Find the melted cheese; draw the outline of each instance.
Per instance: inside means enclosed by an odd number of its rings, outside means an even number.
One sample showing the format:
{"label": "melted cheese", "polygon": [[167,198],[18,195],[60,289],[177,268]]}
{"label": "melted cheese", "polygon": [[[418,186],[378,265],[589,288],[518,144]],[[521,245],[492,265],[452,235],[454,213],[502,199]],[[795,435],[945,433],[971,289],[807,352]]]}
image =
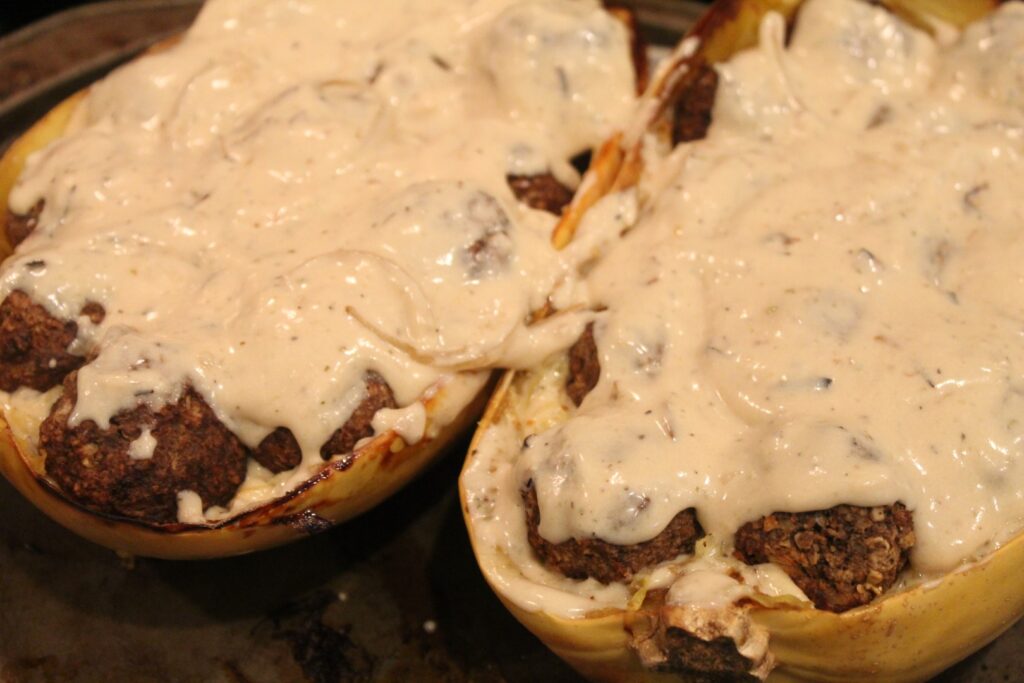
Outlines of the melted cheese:
{"label": "melted cheese", "polygon": [[[1024,169],[1024,6],[1010,3],[961,34],[946,29],[937,40],[879,8],[851,0],[808,0],[787,46],[782,18],[771,14],[762,24],[760,45],[722,65],[713,122],[706,139],[679,146],[663,160],[650,157],[640,193],[653,197],[625,238],[611,245],[587,278],[594,305],[606,308],[594,325],[602,377],[578,410],[569,409],[549,424],[529,424],[529,402],[485,439],[463,479],[486,571],[522,607],[575,616],[616,601],[612,586],[570,581],[540,567],[527,548],[519,490],[530,478],[540,505],[541,535],[552,542],[591,537],[627,545],[651,539],[681,510],[693,506],[703,527],[727,548],[738,526],[772,512],[817,510],[843,503],[870,506],[902,501],[913,513],[917,539],[910,563],[917,574],[943,574],[996,548],[1024,528],[1024,234],[1018,181]],[[693,603],[695,592],[681,584],[672,595]]]}
{"label": "melted cheese", "polygon": [[[0,296],[22,289],[60,318],[74,319],[87,301],[102,303],[107,315],[101,325],[81,324],[74,352],[97,357],[80,370],[73,423],[91,419],[105,427],[113,415],[142,401],[157,409],[191,383],[228,427],[252,448],[279,425],[291,429],[305,454],[302,470],[271,477],[255,465],[245,490],[290,487],[321,464],[319,448],[363,399],[363,374],[372,369],[384,376],[402,407],[442,388],[457,399],[446,415],[453,415],[482,387],[490,367],[533,363],[578,335],[585,315],[525,329],[525,320],[573,268],[548,245],[555,217],[515,201],[505,176],[551,172],[568,186],[579,182],[568,158],[598,143],[626,118],[635,96],[628,32],[594,0],[476,0],[348,2],[321,0],[210,0],[180,44],[130,63],[91,89],[67,135],[31,158],[9,201],[12,210],[23,213],[41,199],[46,203],[37,228],[2,268]],[[418,439],[427,429],[414,414],[377,421],[379,429],[401,424],[405,436]]]}

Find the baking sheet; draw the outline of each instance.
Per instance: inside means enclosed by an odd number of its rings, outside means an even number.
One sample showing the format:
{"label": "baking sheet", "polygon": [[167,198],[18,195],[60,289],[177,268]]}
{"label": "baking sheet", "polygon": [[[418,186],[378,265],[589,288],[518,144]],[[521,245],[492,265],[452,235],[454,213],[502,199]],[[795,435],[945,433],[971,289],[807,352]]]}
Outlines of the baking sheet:
{"label": "baking sheet", "polygon": [[[207,681],[221,683],[386,681],[577,682],[578,677],[528,633],[504,609],[485,584],[473,559],[459,506],[455,483],[468,440],[463,438],[423,477],[372,512],[320,535],[280,549],[232,559],[189,563],[141,559],[128,562],[71,534],[43,516],[0,479],[0,683],[126,681]],[[194,0],[128,0],[91,5],[60,14],[0,40],[0,139],[8,141],[59,100],[162,37],[186,27],[200,4]],[[936,679],[942,683],[999,683],[1024,679],[1024,621],[987,648]],[[675,0],[640,0],[636,4],[645,36],[656,42],[670,42],[700,13],[700,4]]]}

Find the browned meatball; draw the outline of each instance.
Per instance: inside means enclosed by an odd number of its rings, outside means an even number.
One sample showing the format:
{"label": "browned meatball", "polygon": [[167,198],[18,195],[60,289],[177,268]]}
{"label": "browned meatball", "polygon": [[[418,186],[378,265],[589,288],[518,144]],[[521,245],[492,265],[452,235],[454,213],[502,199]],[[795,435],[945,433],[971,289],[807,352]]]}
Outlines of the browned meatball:
{"label": "browned meatball", "polygon": [[569,350],[569,367],[566,382],[566,392],[576,406],[580,406],[583,400],[596,385],[600,378],[601,368],[593,332],[593,322],[585,327],[585,330]]}
{"label": "browned meatball", "polygon": [[[179,399],[154,412],[145,405],[122,411],[113,417],[109,428],[101,429],[94,421],[86,420],[73,427],[67,423],[77,401],[77,372],[73,372],[64,380],[64,392],[40,428],[40,444],[47,473],[68,497],[93,510],[152,523],[171,523],[177,520],[177,494],[187,489],[199,495],[205,507],[226,504],[232,499],[246,474],[247,450],[237,437],[223,425],[200,395],[190,387],[186,388]],[[129,454],[131,443],[142,435],[144,429],[149,429],[157,444],[150,458],[132,459]]]}
{"label": "browned meatball", "polygon": [[572,199],[573,192],[558,181],[550,172],[536,175],[508,175],[507,180],[509,185],[517,199],[532,208],[548,212],[559,216]]}
{"label": "browned meatball", "polygon": [[277,473],[295,468],[301,463],[302,457],[301,448],[290,429],[283,427],[278,427],[260,442],[252,454],[254,459],[272,472]]}
{"label": "browned meatball", "polygon": [[632,545],[619,546],[597,538],[572,539],[559,543],[550,543],[539,534],[540,511],[536,493],[531,481],[521,492],[526,508],[526,517],[529,543],[540,560],[547,566],[572,579],[593,578],[603,583],[629,580],[642,569],[693,551],[695,544],[704,534],[693,508],[682,510],[672,519],[664,530],[651,540]]}
{"label": "browned meatball", "polygon": [[[336,431],[321,449],[321,455],[326,460],[334,455],[352,452],[358,440],[373,435],[372,419],[377,410],[385,407],[392,408],[397,407],[390,386],[378,373],[370,371],[365,376],[367,395],[342,427]],[[299,465],[302,459],[301,448],[291,431],[284,427],[278,427],[260,442],[252,456],[262,465],[275,473],[291,469]]]}
{"label": "browned meatball", "polygon": [[700,65],[684,97],[677,98],[674,110],[672,131],[674,144],[698,140],[704,138],[710,125],[718,84],[718,74],[712,66]]}
{"label": "browned meatball", "polygon": [[751,564],[770,562],[781,567],[819,609],[841,612],[866,604],[890,588],[908,561],[909,551],[915,542],[912,514],[899,502],[892,505],[873,507],[841,505],[826,510],[800,513],[775,513],[743,525],[735,536],[736,556]]}
{"label": "browned meatball", "polygon": [[321,456],[326,460],[337,454],[346,454],[353,451],[357,442],[362,439],[373,435],[372,420],[377,411],[383,408],[398,408],[391,388],[381,375],[373,371],[365,373],[366,396],[342,427],[335,431],[325,444],[320,448]]}
{"label": "browned meatball", "polygon": [[15,247],[23,241],[35,228],[44,205],[44,201],[40,198],[27,214],[19,214],[12,212],[8,208],[4,225],[6,236],[11,247]]}
{"label": "browned meatball", "polygon": [[[84,357],[70,353],[67,348],[77,336],[78,326],[75,321],[63,321],[56,318],[40,305],[35,303],[23,292],[17,290],[10,293],[0,305],[0,389],[12,392],[23,385],[39,391],[45,391],[60,383],[67,374],[81,366],[86,361]],[[100,304],[89,303],[81,311],[96,323],[102,322],[104,312]]]}

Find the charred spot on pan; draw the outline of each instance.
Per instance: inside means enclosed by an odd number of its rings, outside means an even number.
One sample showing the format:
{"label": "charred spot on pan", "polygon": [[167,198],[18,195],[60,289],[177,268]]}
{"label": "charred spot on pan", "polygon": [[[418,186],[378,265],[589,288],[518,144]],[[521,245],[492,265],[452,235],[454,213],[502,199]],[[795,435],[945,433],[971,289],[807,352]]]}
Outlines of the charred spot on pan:
{"label": "charred spot on pan", "polygon": [[693,552],[695,544],[704,534],[692,507],[678,513],[661,532],[651,540],[631,545],[616,545],[597,538],[572,539],[559,543],[550,543],[539,534],[540,510],[536,492],[531,479],[520,493],[524,501],[529,545],[544,565],[572,579],[581,580],[591,577],[604,584],[620,581],[628,581],[638,572],[647,567]]}
{"label": "charred spot on pan", "polygon": [[[84,357],[70,353],[68,348],[78,335],[78,325],[74,320],[65,321],[54,317],[42,306],[34,302],[22,291],[14,290],[0,304],[0,389],[11,392],[23,386],[40,391],[45,391],[59,384],[71,372],[86,362]],[[81,311],[95,323],[101,322],[105,313],[101,305],[89,302]]]}
{"label": "charred spot on pan", "polygon": [[570,202],[573,196],[572,190],[560,183],[549,171],[543,174],[527,175],[507,175],[507,181],[509,186],[516,198],[532,208],[556,215],[561,215],[562,211]]}
{"label": "charred spot on pan", "polygon": [[696,69],[696,73],[692,80],[685,97],[680,97],[676,101],[673,113],[672,138],[673,144],[699,140],[704,138],[711,123],[714,104],[718,86],[718,75],[714,68],[706,64],[701,64]]}
{"label": "charred spot on pan", "polygon": [[8,241],[12,248],[17,246],[32,233],[37,226],[39,217],[44,207],[44,200],[40,199],[32,206],[26,214],[19,214],[7,209],[5,224],[5,231]]}
{"label": "charred spot on pan", "polygon": [[[45,471],[68,497],[93,510],[152,523],[171,523],[177,521],[178,493],[186,490],[196,492],[205,507],[228,504],[245,478],[248,453],[241,441],[221,423],[204,399],[192,387],[186,387],[179,398],[155,411],[144,405],[121,411],[111,418],[109,427],[104,429],[89,419],[71,427],[68,422],[77,400],[77,371],[65,378],[63,393],[40,428],[40,448],[45,458]],[[141,459],[130,456],[132,441],[147,428],[156,442],[151,456]]]}
{"label": "charred spot on pan", "polygon": [[391,388],[384,378],[375,371],[368,371],[364,376],[366,395],[342,427],[336,430],[320,449],[322,459],[329,460],[333,455],[350,454],[360,440],[374,435],[372,420],[377,411],[383,408],[398,408]]}
{"label": "charred spot on pan", "polygon": [[374,680],[375,660],[367,651],[350,637],[352,626],[341,621],[338,611],[340,601],[335,593],[324,589],[289,603],[270,614],[273,639],[288,643],[293,659],[302,671],[304,678],[312,683],[336,683],[340,681],[362,682]]}
{"label": "charred spot on pan", "polygon": [[890,505],[871,507],[840,505],[826,510],[798,513],[774,513],[744,525],[737,531],[735,539],[736,556],[749,564],[771,562],[782,568],[819,609],[842,612],[868,603],[891,587],[909,560],[909,552],[915,542],[912,514],[899,502]]}
{"label": "charred spot on pan", "polygon": [[568,352],[569,364],[565,388],[570,398],[577,407],[581,405],[584,399],[597,384],[600,378],[601,368],[593,332],[593,323],[590,323]]}

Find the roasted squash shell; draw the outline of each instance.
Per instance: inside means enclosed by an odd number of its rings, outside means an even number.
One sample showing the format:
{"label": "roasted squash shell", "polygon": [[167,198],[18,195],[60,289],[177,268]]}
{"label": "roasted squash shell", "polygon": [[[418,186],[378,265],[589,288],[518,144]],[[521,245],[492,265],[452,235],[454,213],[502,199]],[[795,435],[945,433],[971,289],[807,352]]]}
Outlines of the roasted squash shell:
{"label": "roasted squash shell", "polygon": [[[791,598],[758,597],[747,609],[751,625],[767,630],[771,655],[775,664],[768,681],[923,681],[991,642],[1024,614],[1024,582],[1019,569],[1024,559],[1023,533],[988,556],[939,578],[886,594],[868,605],[839,614],[820,610]],[[587,678],[597,681],[680,681],[679,673],[661,672],[645,667],[631,643],[631,630],[646,619],[656,619],[639,588],[626,609],[602,609],[574,619],[522,607],[505,589],[499,573],[517,570],[504,555],[483,547],[468,497],[466,478],[487,436],[502,420],[528,420],[538,410],[522,387],[536,386],[550,367],[505,375],[494,393],[471,446],[459,485],[464,515],[476,557],[489,584],[511,613],[560,657]],[[667,142],[668,110],[680,98],[685,98],[703,66],[724,60],[756,42],[758,25],[766,12],[775,11],[792,21],[801,0],[719,0],[690,32],[700,43],[677,51],[655,77],[649,89],[635,130],[625,130],[605,145],[553,238],[557,247],[569,244],[585,211],[609,192],[635,185],[643,168],[641,133],[660,132]],[[987,0],[934,1],[930,0],[886,0],[882,5],[926,30],[934,18],[960,27],[986,15],[998,3]],[[727,680],[710,671],[708,680]]]}
{"label": "roasted squash shell", "polygon": [[[407,444],[394,432],[379,434],[351,453],[326,463],[315,474],[285,495],[224,520],[207,524],[154,524],[109,515],[86,508],[67,497],[45,473],[44,462],[28,435],[38,433],[38,425],[23,415],[0,409],[0,471],[20,492],[47,515],[79,535],[124,554],[175,559],[202,559],[242,554],[280,545],[355,517],[390,496],[420,472],[459,435],[467,431],[480,416],[498,376],[495,372],[474,397],[442,387],[430,391],[422,400],[426,414],[425,436],[415,444]],[[30,156],[63,136],[88,90],[83,90],[64,100],[13,142],[0,159],[0,207],[6,207],[10,193]],[[628,30],[638,90],[643,90],[648,80],[645,48],[637,33],[636,17],[630,9],[610,5],[605,9]],[[0,208],[0,260],[13,253],[5,223],[11,216]],[[576,199],[561,222],[577,220],[586,204]],[[173,36],[152,46],[146,53],[158,52],[176,45],[181,36]]]}
{"label": "roasted squash shell", "polygon": [[[427,416],[426,436],[415,444],[406,444],[394,431],[377,435],[349,455],[326,462],[318,472],[287,494],[224,520],[207,524],[153,524],[108,515],[87,509],[67,497],[45,473],[43,457],[36,450],[29,435],[39,428],[28,416],[7,410],[0,418],[0,471],[21,493],[48,516],[83,537],[124,554],[176,559],[198,559],[235,555],[272,547],[315,533],[364,512],[394,493],[430,463],[455,437],[470,427],[483,408],[490,384],[486,384],[475,396],[461,396],[442,387],[423,401]],[[63,101],[14,142],[0,160],[0,201],[4,207],[27,158],[63,135],[85,95],[84,90]],[[0,258],[12,252],[5,229],[6,212],[0,212]]]}
{"label": "roasted squash shell", "polygon": [[[925,680],[991,642],[1024,614],[1024,586],[1019,569],[1024,559],[1024,534],[989,556],[938,579],[883,596],[868,605],[839,614],[820,610],[785,598],[760,598],[748,613],[753,624],[768,630],[770,650],[777,664],[768,681],[881,681],[908,682]],[[525,609],[504,593],[492,563],[502,561],[481,547],[464,482],[460,487],[463,510],[476,557],[489,584],[509,611],[556,654],[589,679],[607,682],[680,680],[678,674],[660,673],[644,667],[630,643],[632,623],[647,616],[642,594],[627,610],[602,610],[578,619]],[[472,466],[487,433],[512,411],[516,416],[530,415],[516,384],[532,385],[538,380],[529,373],[506,373],[490,402],[471,445],[464,471]]]}

